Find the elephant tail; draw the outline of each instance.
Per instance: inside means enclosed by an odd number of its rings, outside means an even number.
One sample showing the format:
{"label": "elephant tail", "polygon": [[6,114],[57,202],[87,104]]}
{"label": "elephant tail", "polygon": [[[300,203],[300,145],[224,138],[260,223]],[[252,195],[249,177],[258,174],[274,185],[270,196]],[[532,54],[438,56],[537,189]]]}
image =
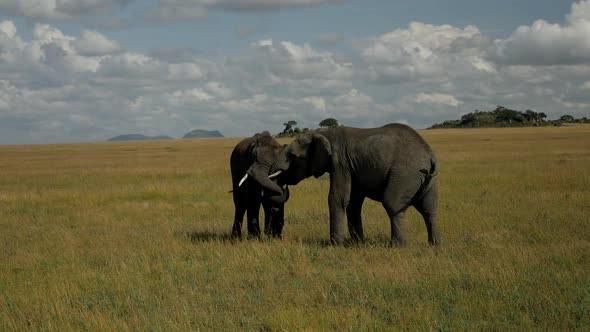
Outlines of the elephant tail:
{"label": "elephant tail", "polygon": [[439,171],[439,166],[436,157],[433,155],[430,160],[430,169],[428,170],[424,169],[420,171],[425,174],[424,179],[424,180],[421,188],[419,194],[420,197],[424,195],[430,188],[432,184],[432,179],[438,175]]}
{"label": "elephant tail", "polygon": [[437,176],[439,172],[439,167],[438,163],[437,158],[433,155],[430,160],[431,166],[429,174],[428,174],[430,178]]}

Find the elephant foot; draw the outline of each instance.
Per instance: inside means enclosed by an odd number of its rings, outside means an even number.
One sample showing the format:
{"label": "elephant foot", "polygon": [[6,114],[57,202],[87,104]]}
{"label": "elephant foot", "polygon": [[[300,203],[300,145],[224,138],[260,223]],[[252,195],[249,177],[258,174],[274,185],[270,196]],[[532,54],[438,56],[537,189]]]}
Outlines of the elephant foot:
{"label": "elephant foot", "polygon": [[351,233],[350,235],[352,243],[359,243],[363,242],[364,238],[363,234],[353,233]]}
{"label": "elephant foot", "polygon": [[253,227],[249,227],[248,232],[248,239],[260,239],[261,237],[261,235],[260,228],[255,226]]}
{"label": "elephant foot", "polygon": [[344,244],[344,238],[331,238],[330,241],[331,245],[336,246],[343,246]]}
{"label": "elephant foot", "polygon": [[260,233],[249,233],[247,237],[248,240],[256,239],[260,240],[261,238]]}
{"label": "elephant foot", "polygon": [[270,236],[272,236],[274,238],[282,239],[282,228],[280,229],[274,229],[270,232]]}
{"label": "elephant foot", "polygon": [[240,227],[236,227],[236,225],[234,225],[231,232],[231,238],[237,239],[241,238],[242,234],[241,233],[241,229]]}
{"label": "elephant foot", "polygon": [[390,246],[393,248],[405,248],[407,245],[406,241],[402,241],[397,239],[392,239],[390,242]]}
{"label": "elephant foot", "polygon": [[282,236],[281,234],[271,233],[273,234],[269,234],[268,237],[270,239],[275,239],[282,240]]}

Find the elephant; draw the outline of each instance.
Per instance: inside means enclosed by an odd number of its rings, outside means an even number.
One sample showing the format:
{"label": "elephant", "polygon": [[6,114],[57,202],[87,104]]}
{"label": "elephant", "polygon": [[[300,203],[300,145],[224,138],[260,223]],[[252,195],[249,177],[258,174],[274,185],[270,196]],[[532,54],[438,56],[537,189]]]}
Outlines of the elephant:
{"label": "elephant", "polygon": [[[230,158],[230,165],[233,189],[233,198],[235,209],[234,223],[232,229],[232,237],[241,238],[242,234],[241,230],[244,215],[247,211],[247,224],[249,236],[260,238],[259,214],[260,206],[263,205],[265,220],[264,231],[266,235],[274,237],[281,238],[284,221],[284,205],[289,197],[289,191],[287,187],[276,190],[269,189],[263,190],[270,184],[277,185],[267,177],[271,164],[283,147],[266,131],[244,139],[235,146]],[[260,179],[261,183],[254,179]]]}
{"label": "elephant", "polygon": [[441,242],[437,220],[438,198],[438,174],[439,166],[434,152],[425,140],[412,128],[403,124],[393,123],[377,128],[360,128],[346,127],[324,128],[301,135],[279,153],[271,170],[271,177],[278,182],[265,182],[270,190],[278,191],[280,184],[296,185],[302,180],[311,176],[318,178],[326,172],[330,174],[330,187],[328,199],[330,222],[330,240],[332,244],[342,244],[344,240],[343,222],[346,215],[350,237],[354,241],[360,241],[364,237],[361,214],[362,205],[366,197],[381,202],[389,217],[391,226],[391,243],[395,246],[406,246],[406,236],[403,226],[403,220],[405,212],[409,206],[414,206],[420,213],[425,221],[429,245],[437,245]]}

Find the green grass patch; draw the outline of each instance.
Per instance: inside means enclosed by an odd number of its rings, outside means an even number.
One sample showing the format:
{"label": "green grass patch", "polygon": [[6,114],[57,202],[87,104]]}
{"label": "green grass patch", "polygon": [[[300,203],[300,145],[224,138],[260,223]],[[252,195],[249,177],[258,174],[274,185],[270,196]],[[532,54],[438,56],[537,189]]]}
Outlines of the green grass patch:
{"label": "green grass patch", "polygon": [[422,132],[437,152],[440,162],[440,225],[444,244],[438,248],[428,248],[425,226],[419,214],[410,209],[405,220],[410,242],[407,248],[389,248],[390,226],[381,204],[366,200],[363,213],[366,242],[339,247],[330,247],[327,200],[329,178],[309,179],[291,188],[283,240],[232,240],[229,235],[234,216],[228,158],[238,139],[191,140],[57,145],[0,146],[0,330],[480,330],[590,330],[590,224],[590,126],[503,129],[435,130]]}

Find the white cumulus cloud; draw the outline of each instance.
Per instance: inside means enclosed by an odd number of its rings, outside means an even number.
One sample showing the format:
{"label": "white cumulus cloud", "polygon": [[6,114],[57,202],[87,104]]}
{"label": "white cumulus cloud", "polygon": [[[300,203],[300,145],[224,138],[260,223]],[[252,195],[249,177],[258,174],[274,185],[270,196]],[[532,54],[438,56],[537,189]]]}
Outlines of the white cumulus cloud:
{"label": "white cumulus cloud", "polygon": [[518,27],[509,38],[496,41],[496,47],[491,56],[496,61],[504,64],[519,65],[562,65],[588,63],[590,59],[590,0],[572,3],[571,11],[564,24],[550,23],[544,20],[537,20],[531,25]]}
{"label": "white cumulus cloud", "polygon": [[343,0],[241,0],[160,0],[157,5],[149,11],[148,17],[162,21],[183,21],[203,19],[207,17],[209,11],[215,10],[239,12],[246,11],[269,11],[287,8],[293,8],[315,6],[327,3],[336,2],[340,2]]}
{"label": "white cumulus cloud", "polygon": [[253,46],[265,60],[268,70],[277,77],[296,78],[306,79],[306,78],[329,79],[346,79],[352,77],[353,73],[352,64],[336,59],[332,53],[317,51],[307,44],[302,45],[298,45],[288,41],[275,42],[272,40],[263,40],[253,44]]}
{"label": "white cumulus cloud", "polygon": [[313,109],[318,111],[325,112],[326,110],[326,102],[324,98],[315,96],[310,96],[312,97],[307,97],[303,99],[310,104],[313,108]]}
{"label": "white cumulus cloud", "polygon": [[195,63],[183,63],[179,64],[168,64],[169,70],[169,74],[168,78],[172,80],[197,80],[203,78],[204,75],[199,65]]}
{"label": "white cumulus cloud", "polygon": [[492,64],[483,59],[485,52],[478,46],[486,41],[482,38],[479,29],[473,26],[468,26],[462,29],[447,25],[437,26],[413,21],[406,29],[398,29],[373,39],[368,47],[362,50],[362,56],[368,67],[370,77],[374,82],[386,84],[403,81],[436,79],[443,76],[459,76],[474,71],[492,72],[495,70]]}
{"label": "white cumulus cloud", "polygon": [[420,93],[415,96],[414,102],[419,103],[423,103],[438,104],[447,105],[455,107],[460,105],[462,103],[453,96],[448,94],[438,93]]}
{"label": "white cumulus cloud", "polygon": [[78,53],[82,55],[93,56],[97,56],[111,54],[119,52],[121,48],[117,42],[109,39],[105,36],[97,31],[92,31],[86,30],[82,32],[81,37],[76,40],[73,44]]}
{"label": "white cumulus cloud", "polygon": [[[69,20],[85,15],[83,8],[92,8],[98,13],[123,7],[129,1],[47,1],[37,8],[27,7],[35,1],[0,1],[0,10],[4,14],[43,18],[44,22],[34,21],[19,32],[21,24],[11,20],[0,21],[0,143],[13,142],[12,137],[19,137],[20,142],[41,142],[99,140],[125,133],[166,134],[178,137],[196,126],[220,130],[227,135],[247,135],[265,130],[278,133],[286,120],[296,120],[300,128],[315,128],[322,119],[333,117],[346,126],[377,126],[392,122],[404,122],[416,127],[425,127],[476,110],[490,110],[500,105],[521,110],[530,109],[548,114],[551,119],[569,113],[577,117],[586,116],[590,102],[589,12],[590,0],[575,2],[562,22],[554,23],[540,20],[523,25],[495,41],[476,26],[436,25],[418,22],[378,35],[332,44],[282,39],[273,33],[214,55],[205,55],[191,41],[174,40],[169,47],[159,44],[156,50],[135,49],[95,27],[77,33],[52,21],[61,17]],[[317,5],[325,1],[286,1],[282,3],[267,1],[187,1],[160,1],[158,6],[184,5],[205,10],[245,11]]]}
{"label": "white cumulus cloud", "polygon": [[37,0],[2,0],[0,3],[0,11],[6,12],[10,15],[29,17],[35,19],[70,20],[74,20],[84,16],[109,13],[118,8],[120,8],[133,0],[38,0]]}

